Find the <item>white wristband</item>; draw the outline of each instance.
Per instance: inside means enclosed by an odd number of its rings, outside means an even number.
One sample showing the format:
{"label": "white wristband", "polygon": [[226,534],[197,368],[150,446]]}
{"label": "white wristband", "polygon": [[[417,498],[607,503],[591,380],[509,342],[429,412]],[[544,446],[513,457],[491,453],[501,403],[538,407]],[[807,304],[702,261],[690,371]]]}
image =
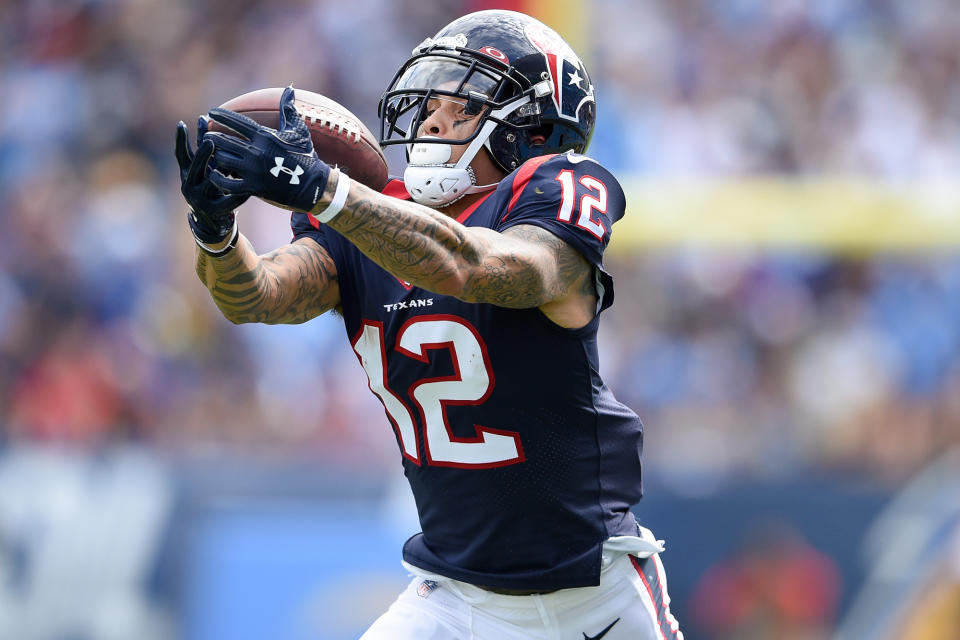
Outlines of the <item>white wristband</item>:
{"label": "white wristband", "polygon": [[333,219],[341,210],[346,202],[349,193],[351,181],[347,175],[337,170],[338,176],[337,186],[331,203],[321,212],[316,214],[312,214],[316,219],[322,223],[326,223]]}
{"label": "white wristband", "polygon": [[236,221],[235,220],[230,235],[230,241],[222,248],[218,250],[213,249],[194,235],[194,239],[197,245],[209,255],[214,256],[224,255],[235,248],[239,233]]}

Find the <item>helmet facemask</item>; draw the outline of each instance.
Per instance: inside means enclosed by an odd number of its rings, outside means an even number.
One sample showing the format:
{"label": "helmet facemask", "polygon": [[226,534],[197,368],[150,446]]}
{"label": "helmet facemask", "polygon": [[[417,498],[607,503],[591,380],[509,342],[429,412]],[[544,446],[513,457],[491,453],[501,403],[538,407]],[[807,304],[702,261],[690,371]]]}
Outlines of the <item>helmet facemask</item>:
{"label": "helmet facemask", "polygon": [[[482,148],[486,147],[495,165],[506,173],[516,168],[516,160],[506,163],[490,150],[490,137],[496,130],[498,139],[516,139],[522,132],[540,126],[537,98],[551,90],[549,81],[532,86],[523,76],[511,74],[511,70],[488,56],[459,48],[445,49],[431,43],[422,53],[416,54],[400,69],[380,103],[381,129],[381,146],[400,144],[406,145],[408,165],[404,182],[415,201],[434,207],[446,206],[467,195],[492,189],[497,184],[477,185],[470,164]],[[428,107],[438,101],[457,101],[466,116],[478,118],[474,131],[462,138],[440,138],[420,129],[429,116]],[[467,145],[463,155],[454,163],[450,163],[453,145]]]}

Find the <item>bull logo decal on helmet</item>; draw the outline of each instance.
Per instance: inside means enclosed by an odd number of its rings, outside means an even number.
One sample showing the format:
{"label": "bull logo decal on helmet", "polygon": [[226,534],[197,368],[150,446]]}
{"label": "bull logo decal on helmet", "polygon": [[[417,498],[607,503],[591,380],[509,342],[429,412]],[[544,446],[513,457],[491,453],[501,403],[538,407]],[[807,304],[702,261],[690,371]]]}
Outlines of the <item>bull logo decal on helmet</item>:
{"label": "bull logo decal on helmet", "polygon": [[496,48],[491,46],[485,46],[481,48],[480,47],[479,52],[490,56],[505,64],[509,65],[510,63],[509,59],[503,52]]}
{"label": "bull logo decal on helmet", "polygon": [[554,32],[538,23],[527,24],[524,30],[527,38],[545,57],[553,85],[553,100],[560,118],[577,121],[580,107],[589,102],[595,102],[593,86],[590,82],[583,64],[571,47]]}
{"label": "bull logo decal on helmet", "polygon": [[[410,162],[404,173],[407,190],[416,201],[424,200],[432,206],[444,206],[469,193],[478,193],[494,185],[477,185],[474,177],[463,178],[472,161],[484,148],[499,170],[509,174],[531,158],[571,151],[583,153],[589,144],[597,114],[594,89],[582,60],[558,33],[534,18],[509,10],[482,10],[457,19],[420,44],[393,77],[378,106],[381,146],[405,144]],[[442,140],[421,130],[430,100],[454,100],[476,108],[478,123],[469,136]],[[455,166],[448,166],[451,144],[467,145]],[[456,177],[458,188],[427,196]],[[421,150],[435,149],[442,160],[427,162]]]}

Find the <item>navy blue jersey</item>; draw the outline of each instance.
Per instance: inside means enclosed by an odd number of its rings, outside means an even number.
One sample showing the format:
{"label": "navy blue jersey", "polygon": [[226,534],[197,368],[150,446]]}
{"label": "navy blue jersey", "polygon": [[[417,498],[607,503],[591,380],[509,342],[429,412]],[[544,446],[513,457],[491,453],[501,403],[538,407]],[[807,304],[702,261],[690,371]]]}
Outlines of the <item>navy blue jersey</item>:
{"label": "navy blue jersey", "polygon": [[[474,584],[514,589],[553,589],[598,585],[602,541],[613,535],[636,535],[637,525],[629,508],[641,498],[642,427],[638,416],[616,400],[600,378],[596,342],[599,315],[581,329],[560,328],[536,308],[520,310],[470,303],[408,285],[370,260],[341,235],[305,214],[295,213],[292,220],[295,238],[311,237],[327,249],[336,263],[346,331],[374,392],[383,403],[400,448],[404,469],[413,491],[423,531],[404,544],[404,560],[420,568]],[[595,161],[572,153],[533,158],[507,177],[489,195],[458,218],[466,226],[481,226],[500,231],[519,224],[536,225],[553,233],[578,250],[596,267],[601,310],[612,302],[612,281],[602,270],[602,257],[614,222],[624,214],[624,195],[616,179]],[[406,198],[401,181],[390,182],[383,193]]]}

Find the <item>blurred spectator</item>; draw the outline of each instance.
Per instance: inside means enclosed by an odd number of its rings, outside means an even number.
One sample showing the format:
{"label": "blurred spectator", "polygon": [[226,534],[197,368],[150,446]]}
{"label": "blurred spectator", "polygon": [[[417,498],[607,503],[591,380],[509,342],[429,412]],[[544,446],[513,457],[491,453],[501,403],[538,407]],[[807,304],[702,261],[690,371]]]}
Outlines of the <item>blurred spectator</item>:
{"label": "blurred spectator", "polygon": [[605,35],[596,39],[594,79],[598,87],[598,139],[611,146],[613,169],[635,169],[659,174],[830,173],[866,175],[888,178],[955,176],[960,168],[960,92],[954,80],[960,68],[960,18],[948,0],[933,0],[919,4],[905,0],[770,3],[758,0],[718,3],[696,0],[628,2],[607,0],[591,4],[594,31]]}
{"label": "blurred spectator", "polygon": [[810,546],[788,525],[778,522],[753,522],[748,526],[741,548],[731,557],[708,569],[694,590],[690,606],[694,624],[702,630],[704,637],[718,640],[825,640],[830,638],[840,591],[838,572],[830,559]]}
{"label": "blurred spectator", "polygon": [[[174,125],[246,91],[290,84],[332,96],[377,131],[376,106],[382,90],[413,46],[458,15],[485,3],[474,0],[353,0],[348,11],[331,0],[33,0],[0,4],[0,446],[0,510],[0,637],[28,637],[26,623],[58,632],[72,623],[51,614],[54,600],[79,619],[93,612],[99,624],[90,637],[131,637],[131,627],[172,638],[166,614],[128,600],[142,588],[147,568],[133,561],[168,508],[165,482],[140,454],[90,461],[34,442],[92,448],[135,440],[174,457],[242,454],[324,469],[376,476],[398,464],[394,435],[333,315],[293,327],[232,326],[221,317],[192,271],[194,246],[185,224],[172,150]],[[721,490],[726,482],[851,470],[894,485],[960,439],[960,257],[956,251],[841,256],[815,251],[680,247],[608,254],[618,299],[601,328],[605,380],[647,423],[646,470],[679,492],[695,496]],[[955,0],[863,0],[827,1],[592,0],[584,14],[583,55],[597,89],[598,124],[590,152],[624,179],[847,179],[881,183],[956,181],[960,168],[960,17]],[[829,634],[840,587],[831,562],[789,529],[755,522],[738,552],[704,575],[688,611],[705,638],[811,639]],[[958,613],[957,568],[951,566],[904,627],[904,638],[950,638]],[[263,252],[289,240],[288,214],[252,200],[239,211],[243,230]],[[67,575],[56,564],[28,567],[23,557],[75,560]],[[110,533],[119,526],[132,542],[125,556]],[[35,521],[60,525],[55,537],[36,535]],[[395,148],[387,157],[399,173],[403,151]],[[104,472],[123,490],[105,494]],[[942,208],[956,216],[956,201]]]}
{"label": "blurred spectator", "polygon": [[[172,154],[173,125],[247,90],[291,83],[333,96],[376,129],[376,104],[383,87],[414,45],[474,3],[359,0],[346,13],[328,0],[243,1],[45,0],[5,4],[0,16],[0,336],[0,438],[91,443],[135,437],[170,452],[238,450],[259,455],[304,455],[373,472],[397,462],[389,426],[333,316],[296,327],[234,327],[223,321],[192,273],[193,244],[185,227]],[[787,475],[809,468],[857,469],[896,482],[960,435],[960,258],[946,253],[841,258],[827,254],[673,249],[609,257],[618,298],[602,330],[608,383],[649,425],[647,468],[688,493],[712,491],[724,477]],[[591,152],[625,178],[632,175],[715,177],[837,175],[876,180],[955,178],[960,167],[960,15],[949,0],[818,2],[667,0],[591,2],[584,55],[597,86],[599,122]],[[290,238],[286,215],[257,201],[241,208],[242,228],[264,252]]]}

